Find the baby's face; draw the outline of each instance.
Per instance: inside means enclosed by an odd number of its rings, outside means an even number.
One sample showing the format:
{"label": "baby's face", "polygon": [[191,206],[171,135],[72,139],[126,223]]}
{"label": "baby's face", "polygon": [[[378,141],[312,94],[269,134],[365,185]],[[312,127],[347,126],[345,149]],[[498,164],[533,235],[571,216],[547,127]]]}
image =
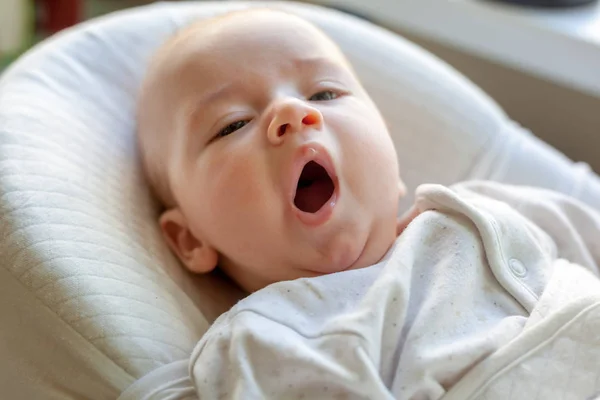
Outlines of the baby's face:
{"label": "baby's face", "polygon": [[176,113],[172,139],[166,155],[167,176],[176,205],[161,217],[161,226],[171,247],[191,271],[206,272],[218,265],[243,288],[251,292],[278,281],[315,276],[372,265],[380,260],[395,240],[397,205],[404,188],[399,176],[395,150],[382,117],[360,84],[343,56],[332,42],[306,21],[277,12],[254,12],[247,15],[232,16],[189,33],[174,44],[176,59],[171,59],[173,80],[168,90],[174,94],[172,106]]}

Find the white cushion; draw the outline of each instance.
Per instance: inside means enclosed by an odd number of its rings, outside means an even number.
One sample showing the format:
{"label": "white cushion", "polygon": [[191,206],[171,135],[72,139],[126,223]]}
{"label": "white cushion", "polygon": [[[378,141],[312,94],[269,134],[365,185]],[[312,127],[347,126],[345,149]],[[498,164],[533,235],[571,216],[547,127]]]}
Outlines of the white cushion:
{"label": "white cushion", "polygon": [[[212,320],[239,298],[239,293],[215,276],[193,277],[182,270],[165,245],[156,226],[157,208],[140,173],[134,138],[134,111],[137,90],[149,55],[166,37],[193,20],[249,5],[240,2],[158,4],[131,10],[75,27],[43,43],[17,62],[0,80],[0,243],[0,386],[6,398],[114,398],[135,380],[162,365],[185,359]],[[283,6],[318,24],[341,45],[388,122],[399,154],[403,176],[411,189],[421,182],[449,183],[469,178],[488,178],[515,183],[534,183],[576,195],[595,205],[600,197],[596,177],[574,166],[560,154],[520,131],[484,93],[442,62],[397,36],[346,15],[313,7],[287,4]],[[406,207],[413,197],[409,195],[401,206]]]}

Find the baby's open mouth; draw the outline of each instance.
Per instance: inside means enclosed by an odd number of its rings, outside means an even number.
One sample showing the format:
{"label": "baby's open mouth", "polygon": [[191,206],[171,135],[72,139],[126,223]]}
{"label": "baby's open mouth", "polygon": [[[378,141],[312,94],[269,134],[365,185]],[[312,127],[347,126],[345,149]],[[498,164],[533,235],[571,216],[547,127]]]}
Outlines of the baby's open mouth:
{"label": "baby's open mouth", "polygon": [[294,201],[295,206],[301,211],[309,213],[315,213],[321,209],[333,195],[335,189],[334,182],[325,169],[321,165],[314,161],[310,161],[304,166],[297,185]]}

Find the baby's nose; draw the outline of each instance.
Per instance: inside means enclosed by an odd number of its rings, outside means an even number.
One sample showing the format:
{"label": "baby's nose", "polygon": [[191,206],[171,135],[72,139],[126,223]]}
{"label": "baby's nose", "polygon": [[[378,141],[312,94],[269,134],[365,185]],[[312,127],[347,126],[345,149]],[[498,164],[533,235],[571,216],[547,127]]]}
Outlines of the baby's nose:
{"label": "baby's nose", "polygon": [[319,110],[304,102],[298,99],[291,99],[282,102],[275,106],[274,113],[267,132],[269,140],[274,144],[278,144],[282,143],[286,136],[293,133],[297,133],[308,127],[315,129],[320,129],[322,125],[323,119],[322,115]]}

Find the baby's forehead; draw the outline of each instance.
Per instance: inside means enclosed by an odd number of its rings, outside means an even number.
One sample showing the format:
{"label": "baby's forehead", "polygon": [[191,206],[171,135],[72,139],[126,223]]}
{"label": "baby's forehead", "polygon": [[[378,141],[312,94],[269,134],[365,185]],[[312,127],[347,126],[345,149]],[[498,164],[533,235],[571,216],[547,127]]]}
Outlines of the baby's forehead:
{"label": "baby's forehead", "polygon": [[345,57],[335,42],[315,25],[302,18],[282,11],[266,9],[256,9],[232,13],[196,22],[187,27],[176,35],[165,45],[172,57],[166,57],[171,63],[175,58],[184,61],[200,62],[206,59],[213,59],[224,53],[229,56],[233,52],[243,53],[244,51],[257,52],[265,51],[269,48],[279,48],[282,57],[286,55],[285,50],[291,48],[308,53],[313,53],[319,57],[336,59],[346,61]]}
{"label": "baby's forehead", "polygon": [[[296,16],[277,11],[264,11],[257,10],[196,22],[175,35],[158,53],[156,69],[156,83],[171,105],[190,98],[192,100],[222,83],[243,75],[242,79],[256,82],[272,73],[276,75],[283,71],[293,71],[294,75],[308,76],[326,67],[330,67],[348,76],[355,77],[353,69],[337,45],[313,24]],[[317,62],[304,63],[308,60]]]}

